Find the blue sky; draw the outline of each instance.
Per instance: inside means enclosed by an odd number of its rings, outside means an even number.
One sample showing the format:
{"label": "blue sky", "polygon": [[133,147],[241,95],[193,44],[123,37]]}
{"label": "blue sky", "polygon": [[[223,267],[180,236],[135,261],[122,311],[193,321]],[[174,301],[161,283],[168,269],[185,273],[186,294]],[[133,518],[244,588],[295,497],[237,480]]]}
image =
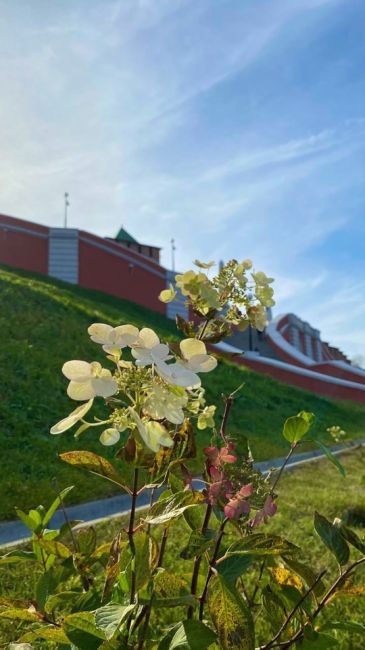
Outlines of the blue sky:
{"label": "blue sky", "polygon": [[206,259],[252,258],[256,266],[276,278],[277,312],[293,311],[322,330],[323,338],[342,347],[349,355],[365,354],[365,38],[365,4],[363,0],[74,0],[0,0],[0,78],[2,99],[0,106],[0,212],[52,225],[62,225],[64,191],[70,192],[70,225],[110,237],[123,224],[137,238],[163,247],[163,263],[170,265],[170,238],[176,238],[178,267],[188,268],[195,257]]}

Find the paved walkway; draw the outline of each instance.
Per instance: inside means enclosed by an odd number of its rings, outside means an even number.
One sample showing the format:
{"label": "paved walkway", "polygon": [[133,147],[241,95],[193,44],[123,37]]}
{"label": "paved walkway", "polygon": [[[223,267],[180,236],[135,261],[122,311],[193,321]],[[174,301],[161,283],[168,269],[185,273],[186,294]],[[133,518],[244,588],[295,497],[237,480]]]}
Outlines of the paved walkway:
{"label": "paved walkway", "polygon": [[[81,520],[82,522],[89,523],[105,520],[128,512],[130,508],[130,496],[126,494],[118,496],[89,502],[78,505],[66,507],[67,513],[70,520]],[[20,520],[6,522],[0,523],[0,546],[15,545],[29,538],[29,531]],[[290,469],[308,462],[325,458],[322,452],[318,450],[308,452],[295,454],[288,462],[286,469]],[[272,468],[279,468],[283,464],[284,458],[279,458],[272,460],[256,463],[255,467],[265,474]],[[49,524],[49,528],[59,528],[64,522],[64,517],[62,511],[57,511]],[[146,492],[138,498],[137,506],[142,507],[148,505],[151,496]],[[332,453],[339,454],[352,449],[347,446],[342,445],[331,449]],[[365,439],[361,439],[355,443],[361,446],[365,444]],[[197,480],[195,486],[198,488],[202,483]]]}

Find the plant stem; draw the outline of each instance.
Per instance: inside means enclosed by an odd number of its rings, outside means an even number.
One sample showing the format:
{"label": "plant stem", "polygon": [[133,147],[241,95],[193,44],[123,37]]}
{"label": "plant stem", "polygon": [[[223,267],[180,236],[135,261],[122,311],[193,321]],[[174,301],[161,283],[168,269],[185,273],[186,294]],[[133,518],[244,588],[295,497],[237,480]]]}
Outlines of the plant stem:
{"label": "plant stem", "polygon": [[[316,609],[310,617],[312,623],[326,605],[328,601],[333,595],[338,588],[349,576],[357,567],[365,562],[365,556],[352,564],[339,576],[329,589],[318,605]],[[277,641],[283,630],[281,629],[277,635],[268,643],[256,649],[257,650],[268,650],[269,648],[276,647],[286,650],[303,636],[304,632],[304,626],[290,639],[282,642]],[[308,591],[295,608],[296,611],[309,592]],[[317,578],[317,581],[311,586],[311,591],[315,585],[321,578],[323,573]],[[291,617],[295,614],[294,609],[290,616]],[[285,621],[285,628],[287,624]]]}
{"label": "plant stem", "polygon": [[215,546],[212,558],[209,564],[209,567],[204,587],[203,592],[200,598],[199,616],[199,620],[203,619],[204,610],[204,606],[206,601],[209,584],[211,578],[213,574],[215,565],[218,558],[220,547],[221,542],[224,534],[224,528],[229,519],[225,518],[221,524]]}
{"label": "plant stem", "polygon": [[280,469],[278,474],[275,479],[271,489],[271,493],[273,493],[278,484],[284,470],[296,447],[298,443],[292,443],[289,451]]}
{"label": "plant stem", "polygon": [[130,516],[129,520],[128,533],[129,543],[132,555],[133,556],[132,561],[131,582],[130,599],[130,604],[133,604],[135,600],[136,584],[136,576],[134,564],[135,560],[134,528],[135,520],[136,503],[138,492],[138,468],[135,468],[134,473],[133,487],[132,496]]}
{"label": "plant stem", "polygon": [[231,409],[233,404],[234,398],[233,393],[226,398],[225,403],[225,408],[223,417],[220,430],[220,435],[225,444],[227,444],[226,435],[226,428]]}
{"label": "plant stem", "polygon": [[202,339],[204,335],[209,322],[209,321],[207,318],[206,321],[205,321],[201,331],[198,337],[198,340],[202,340]]}
{"label": "plant stem", "polygon": [[319,575],[308,590],[304,593],[295,606],[289,614],[284,622],[278,631],[270,642],[264,646],[263,646],[262,650],[267,650],[272,647],[275,643],[280,637],[304,601],[307,597],[313,590],[320,581],[326,572],[324,569]]}
{"label": "plant stem", "polygon": [[[202,555],[197,555],[194,559],[193,571],[192,575],[191,588],[191,594],[196,596],[198,582],[199,572],[201,563]],[[207,506],[204,520],[202,526],[201,531],[203,535],[206,532],[209,522],[212,511],[212,505],[208,503]],[[190,605],[188,609],[187,616],[188,620],[189,619],[193,618],[194,607]]]}
{"label": "plant stem", "polygon": [[[154,594],[152,592],[150,600],[148,604],[144,606],[140,616],[140,623],[145,616],[144,624],[138,646],[138,650],[142,650],[145,642],[149,624],[151,614],[152,606],[152,602]],[[163,560],[168,536],[168,528],[165,526],[164,530],[160,548],[158,560],[156,568],[162,567]]]}
{"label": "plant stem", "polygon": [[262,563],[260,568],[259,575],[258,579],[255,586],[250,602],[251,606],[253,606],[255,601],[255,598],[259,588],[259,584],[261,580],[265,566],[266,562],[266,558],[265,558]]}

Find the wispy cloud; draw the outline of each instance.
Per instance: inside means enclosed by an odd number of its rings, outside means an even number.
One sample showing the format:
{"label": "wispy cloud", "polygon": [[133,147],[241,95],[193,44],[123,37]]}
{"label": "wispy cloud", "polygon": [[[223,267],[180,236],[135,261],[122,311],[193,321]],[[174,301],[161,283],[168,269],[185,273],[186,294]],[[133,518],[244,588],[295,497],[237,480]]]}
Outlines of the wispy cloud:
{"label": "wispy cloud", "polygon": [[[179,267],[189,266],[194,257],[252,257],[257,265],[277,277],[278,310],[296,311],[324,331],[324,335],[354,354],[365,350],[361,338],[365,313],[360,304],[361,283],[353,283],[353,267],[365,274],[364,263],[356,246],[359,235],[347,240],[363,216],[363,194],[365,154],[365,83],[362,77],[364,48],[361,30],[365,8],[356,0],[261,0],[251,3],[175,0],[83,0],[78,3],[46,3],[34,0],[31,10],[20,0],[1,2],[3,18],[0,28],[0,79],[2,90],[0,110],[0,211],[56,225],[62,223],[63,193],[69,190],[71,199],[70,220],[73,225],[109,236],[123,223],[135,236],[163,247],[163,261],[170,264],[169,239],[175,236]],[[351,261],[337,268],[342,236],[354,252]]]}

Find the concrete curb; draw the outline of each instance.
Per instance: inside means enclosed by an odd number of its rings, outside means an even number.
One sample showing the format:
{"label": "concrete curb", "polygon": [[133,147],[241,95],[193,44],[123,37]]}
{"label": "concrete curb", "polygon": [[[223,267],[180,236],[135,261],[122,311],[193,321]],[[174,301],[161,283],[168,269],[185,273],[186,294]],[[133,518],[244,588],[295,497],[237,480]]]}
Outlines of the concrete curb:
{"label": "concrete curb", "polygon": [[[99,523],[128,513],[130,506],[130,496],[126,494],[105,499],[97,500],[73,506],[67,507],[67,514],[70,520],[80,520],[80,525]],[[29,540],[28,529],[20,520],[0,523],[0,548],[16,546]],[[318,449],[307,452],[295,454],[286,465],[285,470],[293,469],[313,461],[325,459],[325,455]],[[284,461],[284,457],[271,460],[255,463],[255,467],[265,475],[269,470],[280,468]],[[350,445],[340,445],[330,450],[335,455],[353,451],[357,448],[365,445],[365,439],[360,439]],[[58,510],[53,517],[49,525],[50,528],[59,528],[64,522],[64,517],[62,511]],[[148,492],[139,496],[137,503],[138,510],[144,508],[150,502],[150,496]],[[197,489],[202,480],[196,478],[193,483]]]}

